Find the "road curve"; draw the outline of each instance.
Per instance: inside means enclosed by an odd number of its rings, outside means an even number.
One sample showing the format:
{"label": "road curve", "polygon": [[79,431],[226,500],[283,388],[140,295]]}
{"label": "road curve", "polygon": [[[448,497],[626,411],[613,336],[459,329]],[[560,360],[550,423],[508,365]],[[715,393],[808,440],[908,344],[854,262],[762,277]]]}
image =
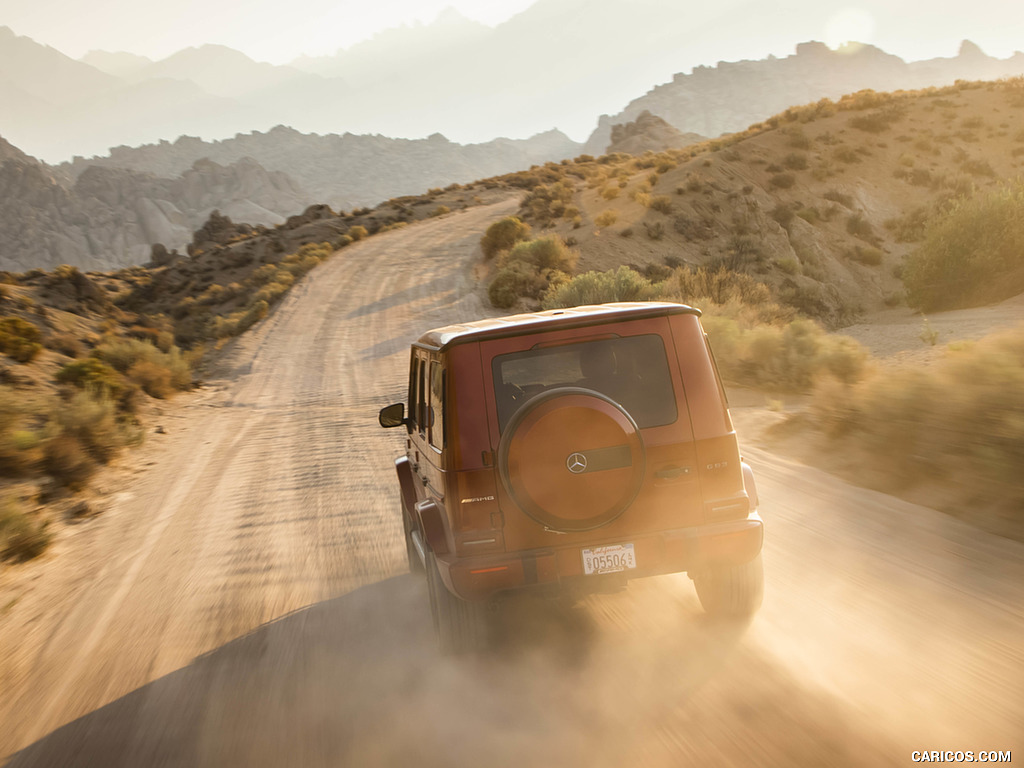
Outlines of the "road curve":
{"label": "road curve", "polygon": [[0,578],[0,758],[12,766],[360,766],[907,765],[912,749],[1024,750],[1024,546],[985,534],[942,514],[853,486],[752,445],[743,446],[757,473],[767,531],[765,608],[748,628],[706,621],[685,575],[639,581],[624,593],[596,596],[574,606],[518,604],[503,617],[503,640],[491,654],[462,662],[439,657],[433,646],[423,584],[406,574],[392,465],[401,437],[376,427],[377,408],[402,398],[409,341],[426,327],[487,314],[470,275],[480,234],[490,221],[515,209],[511,199],[385,233],[346,248],[300,283],[262,326],[236,342],[216,379],[165,416],[166,435],[155,435],[137,455],[138,469],[108,479],[113,500],[106,514],[70,529],[47,557]]}

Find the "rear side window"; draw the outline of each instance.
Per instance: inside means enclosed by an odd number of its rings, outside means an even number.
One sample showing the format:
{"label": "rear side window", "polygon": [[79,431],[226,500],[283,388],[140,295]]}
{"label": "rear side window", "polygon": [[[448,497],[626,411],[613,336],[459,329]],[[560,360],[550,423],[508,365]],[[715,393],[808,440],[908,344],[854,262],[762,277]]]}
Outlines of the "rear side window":
{"label": "rear side window", "polygon": [[674,423],[678,416],[675,397],[664,343],[660,335],[650,334],[567,344],[554,347],[535,349],[498,356],[491,362],[499,421],[502,430],[515,411],[535,395],[559,387],[581,387],[599,392],[620,404],[634,419],[641,429]]}
{"label": "rear side window", "polygon": [[429,426],[429,441],[432,446],[440,450],[444,449],[444,432],[445,428],[444,407],[446,395],[446,375],[443,368],[439,362],[433,361],[430,365],[430,406],[432,417],[428,420]]}

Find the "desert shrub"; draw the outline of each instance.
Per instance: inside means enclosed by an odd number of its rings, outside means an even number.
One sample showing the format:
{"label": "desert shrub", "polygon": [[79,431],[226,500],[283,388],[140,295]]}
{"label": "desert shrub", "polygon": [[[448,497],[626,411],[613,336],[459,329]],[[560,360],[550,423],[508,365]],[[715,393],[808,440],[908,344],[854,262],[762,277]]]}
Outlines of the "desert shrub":
{"label": "desert shrub", "polygon": [[926,311],[971,306],[1012,296],[1024,291],[1024,267],[1020,254],[1024,252],[1024,182],[1017,180],[989,194],[960,200],[943,216],[930,218],[922,245],[908,257],[903,275],[910,304]]}
{"label": "desert shrub", "polygon": [[848,164],[859,163],[862,159],[856,151],[848,146],[840,145],[833,150],[832,156],[834,160]]}
{"label": "desert shrub", "polygon": [[791,223],[795,213],[792,207],[785,203],[778,203],[770,213],[771,217],[783,227],[788,229]]}
{"label": "desert shrub", "polygon": [[933,178],[931,173],[928,169],[920,168],[914,168],[910,173],[908,180],[912,185],[919,186],[932,186],[933,182]]}
{"label": "desert shrub", "polygon": [[872,133],[880,133],[889,129],[893,123],[903,118],[903,111],[896,109],[890,108],[887,109],[863,115],[858,115],[851,118],[850,123],[851,126],[860,130]]}
{"label": "desert shrub", "polygon": [[534,267],[537,271],[550,270],[557,270],[563,272],[571,272],[575,267],[578,260],[578,254],[570,249],[561,238],[554,235],[517,243],[499,262],[502,267],[507,266],[514,262],[520,262]]}
{"label": "desert shrub", "polygon": [[796,180],[794,175],[790,173],[776,173],[769,178],[770,185],[782,189],[787,189],[793,187]]}
{"label": "desert shrub", "polygon": [[0,385],[0,475],[16,476],[29,473],[35,468],[41,459],[41,443],[45,436],[45,431],[41,428],[50,405],[46,400],[30,397],[7,386]]}
{"label": "desert shrub", "polygon": [[869,353],[852,338],[828,335],[815,321],[798,318],[784,325],[760,325],[744,330],[735,319],[724,317],[712,317],[703,322],[716,353],[723,377],[735,382],[769,390],[807,392],[818,378],[827,375],[852,384],[861,378],[866,368]]}
{"label": "desert shrub", "polygon": [[793,125],[786,128],[783,132],[787,137],[787,144],[794,149],[809,149],[811,145],[810,140],[801,127]]}
{"label": "desert shrub", "polygon": [[21,505],[12,496],[0,500],[0,557],[17,561],[25,561],[41,555],[52,540],[46,521],[34,519],[24,511]]}
{"label": "desert shrub", "polygon": [[659,298],[680,302],[701,308],[707,317],[724,317],[737,322],[739,328],[749,328],[764,324],[778,324],[790,321],[795,314],[792,308],[781,306],[772,299],[770,289],[746,273],[732,271],[722,268],[713,269],[706,267],[677,267],[669,277],[658,284],[660,291]]}
{"label": "desert shrub", "polygon": [[846,229],[848,233],[860,238],[868,240],[874,237],[874,231],[869,221],[859,212],[854,212],[847,218]]}
{"label": "desert shrub", "polygon": [[282,265],[295,279],[299,278],[306,274],[319,264],[321,261],[314,256],[309,255],[290,261],[286,260]]}
{"label": "desert shrub", "polygon": [[534,187],[524,199],[520,209],[541,224],[548,224],[551,220],[553,213],[557,211],[556,218],[560,216],[564,207],[572,203],[575,193],[575,185],[571,180],[562,179],[550,184],[544,184]]}
{"label": "desert shrub", "polygon": [[250,275],[249,280],[256,285],[263,285],[273,281],[279,268],[274,264],[265,264],[258,268]]}
{"label": "desert shrub", "polygon": [[948,349],[945,356],[927,370],[916,368],[886,368],[868,376],[854,386],[827,386],[814,393],[810,411],[820,431],[839,440],[844,451],[858,446],[865,467],[880,473],[892,483],[907,484],[915,480],[953,482],[972,499],[960,509],[981,510],[996,508],[1001,513],[988,521],[998,532],[1020,539],[1024,533],[1024,486],[1020,482],[1020,468],[1024,464],[1024,327],[973,342]]}
{"label": "desert shrub", "polygon": [[368,236],[369,233],[366,227],[360,225],[356,225],[349,228],[345,234],[354,241],[358,241],[363,239]]}
{"label": "desert shrub", "polygon": [[672,214],[673,208],[671,197],[667,195],[655,195],[650,198],[648,207],[656,211],[666,214]]}
{"label": "desert shrub", "polygon": [[817,208],[812,206],[799,209],[796,213],[796,215],[805,221],[811,224],[817,224],[823,220],[829,218],[828,214],[824,215]]}
{"label": "desert shrub", "polygon": [[900,216],[889,219],[884,222],[885,228],[892,232],[897,242],[903,243],[908,242],[917,242],[924,238],[927,224],[930,217],[929,209],[925,206],[919,206]]}
{"label": "desert shrub", "polygon": [[525,297],[538,297],[547,286],[547,281],[536,272],[522,262],[514,262],[508,266],[501,268],[488,287],[488,297],[494,307],[506,309],[514,306],[519,299]]}
{"label": "desert shrub", "polygon": [[128,372],[129,378],[143,389],[146,393],[155,398],[165,399],[171,396],[174,391],[171,381],[171,371],[167,368],[147,360],[142,360],[131,367]]}
{"label": "desert shrub", "polygon": [[59,435],[48,442],[45,454],[45,470],[56,482],[73,490],[81,490],[98,469],[97,463],[87,452],[75,437],[68,435]]}
{"label": "desert shrub", "polygon": [[560,286],[549,290],[542,301],[542,306],[546,309],[560,308],[620,301],[648,301],[654,299],[660,290],[647,279],[629,267],[621,266],[616,271],[600,272],[592,271],[577,276]]}
{"label": "desert shrub", "polygon": [[802,153],[789,153],[783,160],[783,164],[785,168],[796,171],[808,169],[808,163],[807,156]]}
{"label": "desert shrub", "polygon": [[41,339],[42,335],[39,329],[33,324],[18,317],[12,316],[0,318],[0,352],[21,363],[27,363],[32,361],[42,349]]}
{"label": "desert shrub", "polygon": [[792,257],[785,257],[777,260],[776,264],[780,270],[789,275],[794,275],[801,271],[800,264],[798,260]]}
{"label": "desert shrub", "polygon": [[734,234],[727,240],[725,252],[718,255],[709,262],[709,266],[715,269],[722,267],[732,271],[741,271],[753,264],[762,263],[765,259],[765,252],[760,238],[747,234]]}
{"label": "desert shrub", "polygon": [[609,184],[602,188],[601,195],[605,200],[612,200],[618,197],[621,190],[617,185]]}
{"label": "desert shrub", "polygon": [[[109,341],[100,345],[94,350],[93,355],[134,381],[133,370],[145,380],[151,379],[153,365],[167,370],[170,384],[174,389],[184,390],[190,387],[192,382],[190,366],[178,347],[173,347],[167,352],[162,352],[156,347],[144,341],[130,339]],[[150,364],[140,369],[136,366],[143,362]],[[142,387],[144,381],[140,380],[136,382]]]}
{"label": "desert shrub", "polygon": [[657,241],[661,240],[664,236],[665,230],[663,222],[659,221],[651,223],[649,222],[644,222],[645,231],[649,239]]}
{"label": "desert shrub", "polygon": [[618,212],[612,209],[608,209],[599,214],[595,219],[595,223],[600,227],[608,227],[615,223],[618,217]]}
{"label": "desert shrub", "polygon": [[870,246],[864,246],[856,245],[846,254],[849,258],[862,264],[873,266],[881,265],[884,254],[880,249]]}
{"label": "desert shrub", "polygon": [[74,438],[90,457],[101,463],[107,463],[125,445],[134,437],[126,425],[118,422],[116,406],[112,398],[83,391],[74,393],[71,398],[52,414],[52,425],[65,437]]}
{"label": "desert shrub", "polygon": [[269,304],[273,304],[280,300],[293,284],[295,279],[292,273],[286,269],[277,269],[273,281],[266,284],[253,294],[250,300],[252,302],[264,301]]}
{"label": "desert shrub", "polygon": [[984,159],[979,158],[975,159],[967,159],[960,164],[960,168],[966,173],[977,176],[995,177],[997,174],[988,161]]}
{"label": "desert shrub", "polygon": [[214,318],[209,333],[215,338],[224,338],[239,335],[247,330],[253,325],[266,317],[269,311],[269,303],[263,300],[257,300],[246,309],[235,312],[226,317],[219,316]]}
{"label": "desert shrub", "polygon": [[55,377],[58,382],[71,384],[80,388],[98,390],[115,397],[121,393],[125,386],[122,376],[111,366],[94,357],[73,360],[59,369]]}
{"label": "desert shrub", "polygon": [[698,174],[692,172],[687,174],[685,185],[685,189],[690,192],[699,192],[703,189],[705,182],[703,178]]}

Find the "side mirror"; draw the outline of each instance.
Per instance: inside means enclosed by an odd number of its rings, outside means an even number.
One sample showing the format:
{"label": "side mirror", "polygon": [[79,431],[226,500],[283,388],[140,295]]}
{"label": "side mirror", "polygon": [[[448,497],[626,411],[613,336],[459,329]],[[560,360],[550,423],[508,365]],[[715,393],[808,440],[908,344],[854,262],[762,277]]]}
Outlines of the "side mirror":
{"label": "side mirror", "polygon": [[407,421],[405,417],[404,407],[404,403],[395,403],[380,410],[378,419],[381,427],[390,428],[406,425]]}

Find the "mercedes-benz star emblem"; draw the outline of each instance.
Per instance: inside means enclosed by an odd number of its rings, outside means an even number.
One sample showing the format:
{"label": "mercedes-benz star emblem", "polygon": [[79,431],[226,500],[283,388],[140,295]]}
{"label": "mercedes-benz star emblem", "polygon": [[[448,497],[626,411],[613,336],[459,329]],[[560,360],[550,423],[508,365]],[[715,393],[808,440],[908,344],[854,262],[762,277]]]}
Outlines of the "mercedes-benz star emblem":
{"label": "mercedes-benz star emblem", "polygon": [[578,474],[584,472],[587,468],[587,459],[584,454],[576,452],[571,454],[566,461],[566,466],[571,473]]}

